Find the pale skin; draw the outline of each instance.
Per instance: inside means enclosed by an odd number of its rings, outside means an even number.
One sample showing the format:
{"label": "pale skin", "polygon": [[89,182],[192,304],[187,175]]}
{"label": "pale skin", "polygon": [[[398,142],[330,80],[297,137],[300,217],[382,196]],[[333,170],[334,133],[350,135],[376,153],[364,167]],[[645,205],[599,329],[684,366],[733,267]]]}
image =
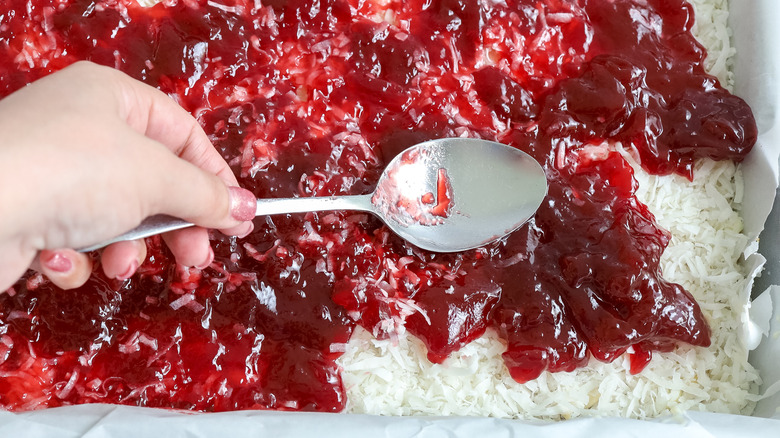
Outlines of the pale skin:
{"label": "pale skin", "polygon": [[[255,200],[252,192],[239,188],[235,177],[197,122],[168,96],[115,70],[83,61],[44,78],[0,100],[0,282],[0,293],[6,291],[30,268],[37,270],[59,287],[69,289],[81,286],[89,279],[92,269],[91,257],[73,250],[111,238],[136,226],[147,216],[164,213],[187,220],[198,226],[162,236],[179,264],[205,269],[213,260],[214,254],[209,242],[207,229],[217,229],[228,235],[244,236],[252,231]],[[146,247],[142,240],[111,244],[100,255],[102,269],[107,277],[121,280],[131,277],[146,257]]]}

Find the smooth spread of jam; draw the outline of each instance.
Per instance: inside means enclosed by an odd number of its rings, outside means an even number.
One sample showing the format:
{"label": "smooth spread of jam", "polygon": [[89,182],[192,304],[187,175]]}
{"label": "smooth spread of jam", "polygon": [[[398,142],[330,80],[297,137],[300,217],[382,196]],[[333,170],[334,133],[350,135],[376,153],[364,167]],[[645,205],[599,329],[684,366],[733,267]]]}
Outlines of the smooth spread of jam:
{"label": "smooth spread of jam", "polygon": [[696,158],[742,160],[755,141],[756,129],[749,107],[702,70],[704,51],[691,35],[692,7],[682,0],[385,0],[178,0],[145,9],[128,0],[4,0],[0,6],[0,97],[81,58],[115,67],[168,93],[197,118],[243,184],[260,198],[371,193],[384,166],[402,150],[418,142],[439,137],[470,136],[502,142],[525,150],[545,166],[550,192],[532,221],[497,244],[457,254],[431,254],[405,243],[366,213],[330,212],[257,218],[255,233],[241,240],[213,233],[216,261],[203,271],[176,266],[158,239],[148,239],[149,257],[135,276],[124,282],[106,280],[98,271],[82,289],[61,292],[32,272],[0,298],[0,406],[20,410],[79,403],[102,402],[211,411],[255,408],[338,411],[345,406],[345,392],[336,362],[356,323],[383,338],[402,324],[428,346],[428,358],[437,363],[491,327],[507,342],[505,361],[513,377],[523,383],[546,371],[569,371],[585,365],[591,356],[607,362],[629,351],[634,372],[639,372],[655,351],[669,351],[679,342],[709,346],[709,329],[698,305],[682,287],[663,280],[657,264],[670,238],[636,196],[632,170],[609,143],[634,150],[648,172],[691,176]]}

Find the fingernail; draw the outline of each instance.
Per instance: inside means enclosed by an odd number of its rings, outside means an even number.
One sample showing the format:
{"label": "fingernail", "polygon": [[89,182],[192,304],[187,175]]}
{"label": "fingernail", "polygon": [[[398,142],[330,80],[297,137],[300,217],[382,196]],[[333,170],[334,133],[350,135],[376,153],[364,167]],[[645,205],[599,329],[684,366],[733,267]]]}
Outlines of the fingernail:
{"label": "fingernail", "polygon": [[238,235],[235,237],[242,238],[243,238],[247,236],[253,232],[254,230],[254,226],[253,222],[248,222],[249,225],[247,229],[244,233]]}
{"label": "fingernail", "polygon": [[231,215],[235,220],[242,221],[248,221],[254,218],[255,216],[257,205],[257,200],[253,193],[245,189],[238,187],[229,187]]}
{"label": "fingernail", "polygon": [[73,268],[73,264],[71,260],[59,252],[53,251],[42,256],[40,261],[46,268],[54,272],[63,273],[67,273]]}
{"label": "fingernail", "polygon": [[116,276],[117,281],[118,280],[122,280],[123,281],[128,279],[135,273],[139,266],[138,262],[135,260],[133,260],[127,270],[122,274]]}
{"label": "fingernail", "polygon": [[202,270],[208,267],[213,262],[214,258],[214,252],[212,248],[209,248],[209,250],[208,255],[206,260],[203,264],[195,266],[195,268]]}

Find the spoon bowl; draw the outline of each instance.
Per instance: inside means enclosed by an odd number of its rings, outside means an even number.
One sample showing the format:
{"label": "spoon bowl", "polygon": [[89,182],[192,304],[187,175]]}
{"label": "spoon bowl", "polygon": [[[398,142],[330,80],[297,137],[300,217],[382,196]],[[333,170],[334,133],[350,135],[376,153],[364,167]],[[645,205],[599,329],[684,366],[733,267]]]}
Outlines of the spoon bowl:
{"label": "spoon bowl", "polygon": [[[257,199],[256,216],[331,210],[356,210],[370,212],[377,216],[394,232],[412,244],[426,250],[437,252],[457,252],[475,248],[499,239],[517,229],[532,217],[546,195],[547,183],[544,170],[531,156],[515,148],[491,141],[462,138],[445,138],[420,143],[405,150],[389,163],[379,180],[374,193],[365,195],[271,199]],[[165,215],[156,215],[146,219],[136,228],[117,237],[79,250],[91,251],[119,241],[138,239],[191,226],[189,222]]]}
{"label": "spoon bowl", "polygon": [[536,211],[547,193],[547,183],[544,170],[531,156],[515,148],[491,141],[462,138],[446,138],[426,142],[410,147],[392,160],[380,179],[373,197],[374,212],[398,235],[420,248],[437,252],[458,252],[482,246],[498,239],[521,227]]}

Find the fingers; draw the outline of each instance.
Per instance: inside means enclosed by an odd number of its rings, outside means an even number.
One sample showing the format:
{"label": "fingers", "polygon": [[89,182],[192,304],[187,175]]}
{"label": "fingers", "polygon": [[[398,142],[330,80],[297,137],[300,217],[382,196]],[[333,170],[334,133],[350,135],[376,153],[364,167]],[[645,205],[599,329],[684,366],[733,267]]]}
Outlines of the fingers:
{"label": "fingers", "polygon": [[195,267],[199,269],[204,269],[210,265],[214,259],[214,252],[210,245],[207,229],[194,227],[167,233],[162,236],[164,240],[179,264],[190,267]]}
{"label": "fingers", "polygon": [[[253,226],[249,221],[254,218],[256,203],[255,196],[246,190],[235,188],[239,184],[226,162],[213,146],[202,128],[192,116],[172,99],[157,89],[135,80],[117,70],[88,63],[77,63],[70,69],[81,69],[92,75],[103,75],[116,86],[112,88],[118,102],[118,116],[139,135],[136,140],[146,139],[168,151],[161,159],[145,157],[145,162],[155,163],[156,170],[153,174],[164,180],[143,194],[156,193],[155,208],[150,209],[149,214],[163,213],[182,218],[203,227],[219,229],[226,234],[244,236],[252,232]],[[85,72],[78,72],[83,77]]]}
{"label": "fingers", "polygon": [[[214,147],[197,121],[184,109],[168,96],[155,88],[136,80],[117,70],[87,62],[78,62],[58,73],[70,75],[73,80],[89,81],[92,99],[98,101],[91,103],[93,107],[107,101],[114,101],[113,109],[120,120],[139,134],[155,141],[169,150],[176,156],[209,173],[217,175],[227,186],[238,186],[237,180],[228,165],[220,154]],[[106,96],[114,96],[114,99],[106,99]]]}
{"label": "fingers", "polygon": [[[86,255],[67,248],[57,250],[43,250],[31,266],[35,270],[39,271],[58,287],[64,290],[77,288],[86,283],[92,273],[92,260]],[[214,258],[214,254],[209,243],[207,230],[199,228],[193,228],[168,234],[164,237],[178,263],[187,266],[192,266],[202,269],[210,265]],[[138,268],[146,258],[147,249],[143,240],[116,242],[105,248],[101,256],[102,268],[106,277],[119,280],[126,280],[136,273]]]}
{"label": "fingers", "polygon": [[219,230],[224,234],[228,236],[235,236],[241,238],[248,236],[254,229],[254,223],[251,221],[242,223],[241,225],[232,228]]}
{"label": "fingers", "polygon": [[57,250],[45,250],[41,251],[37,259],[33,264],[32,267],[40,272],[44,275],[53,283],[60,288],[65,290],[77,288],[83,285],[90,277],[92,270],[92,260],[85,254],[79,253],[71,249],[59,249]]}
{"label": "fingers", "polygon": [[[36,260],[32,263],[31,267],[46,276],[53,284],[64,290],[77,288],[86,283],[92,272],[92,259],[85,254],[69,249],[59,249],[57,250],[42,250]],[[134,241],[118,242],[107,247],[102,254],[102,267],[105,275],[109,278],[124,280],[132,276],[146,257],[146,246],[142,240]]]}
{"label": "fingers", "polygon": [[102,253],[101,258],[102,269],[106,277],[119,280],[125,280],[131,277],[146,258],[147,252],[146,245],[143,240],[134,240],[114,243],[105,248]]}
{"label": "fingers", "polygon": [[[57,189],[67,194],[88,192],[89,196],[74,196],[78,202],[62,201],[70,210],[62,212],[41,201],[27,210],[35,213],[35,225],[26,219],[10,224],[5,220],[0,228],[15,229],[1,235],[0,246],[8,244],[7,239],[22,232],[25,247],[0,247],[0,293],[16,281],[32,263],[56,285],[65,289],[78,287],[87,280],[92,267],[89,257],[71,250],[42,251],[36,260],[37,251],[45,248],[80,247],[125,230],[145,217],[159,213],[166,213],[192,222],[203,227],[220,229],[227,233],[245,235],[251,231],[257,201],[251,192],[237,188],[236,178],[195,119],[165,94],[116,70],[89,63],[77,63],[3,99],[4,103],[15,112],[23,111],[22,119],[52,119],[55,130],[44,130],[39,132],[55,132],[31,142],[41,147],[33,150],[23,141],[17,150],[47,151],[53,164],[44,169],[74,169],[78,167],[62,165],[62,158],[91,164],[92,168],[63,185],[61,174],[45,175],[41,180],[57,180]],[[205,230],[192,230],[165,237],[178,261],[187,266],[207,266],[213,258]],[[109,278],[126,278],[134,272],[144,259],[145,247],[139,243],[123,243],[107,247],[103,254],[103,270]],[[6,126],[20,125],[21,138],[31,138],[22,124],[11,121]],[[48,199],[65,200],[47,187]],[[30,105],[26,102],[46,102],[44,106]],[[72,126],[89,128],[81,132]],[[64,131],[74,133],[62,139]]]}
{"label": "fingers", "polygon": [[218,176],[178,157],[162,145],[140,134],[130,133],[124,140],[135,144],[133,160],[144,163],[141,167],[144,171],[131,176],[136,179],[134,187],[139,188],[139,199],[146,204],[144,209],[147,216],[155,214],[167,214],[184,219],[202,227],[224,230],[232,230],[239,226],[250,227],[244,223],[255,218],[256,198],[252,192],[238,187],[230,187]]}
{"label": "fingers", "polygon": [[117,70],[95,66],[118,81],[119,115],[131,127],[139,133],[162,144],[177,156],[210,173],[217,175],[228,185],[237,186],[237,180],[226,162],[213,146],[202,128],[192,116],[167,95],[157,89],[133,79]]}

